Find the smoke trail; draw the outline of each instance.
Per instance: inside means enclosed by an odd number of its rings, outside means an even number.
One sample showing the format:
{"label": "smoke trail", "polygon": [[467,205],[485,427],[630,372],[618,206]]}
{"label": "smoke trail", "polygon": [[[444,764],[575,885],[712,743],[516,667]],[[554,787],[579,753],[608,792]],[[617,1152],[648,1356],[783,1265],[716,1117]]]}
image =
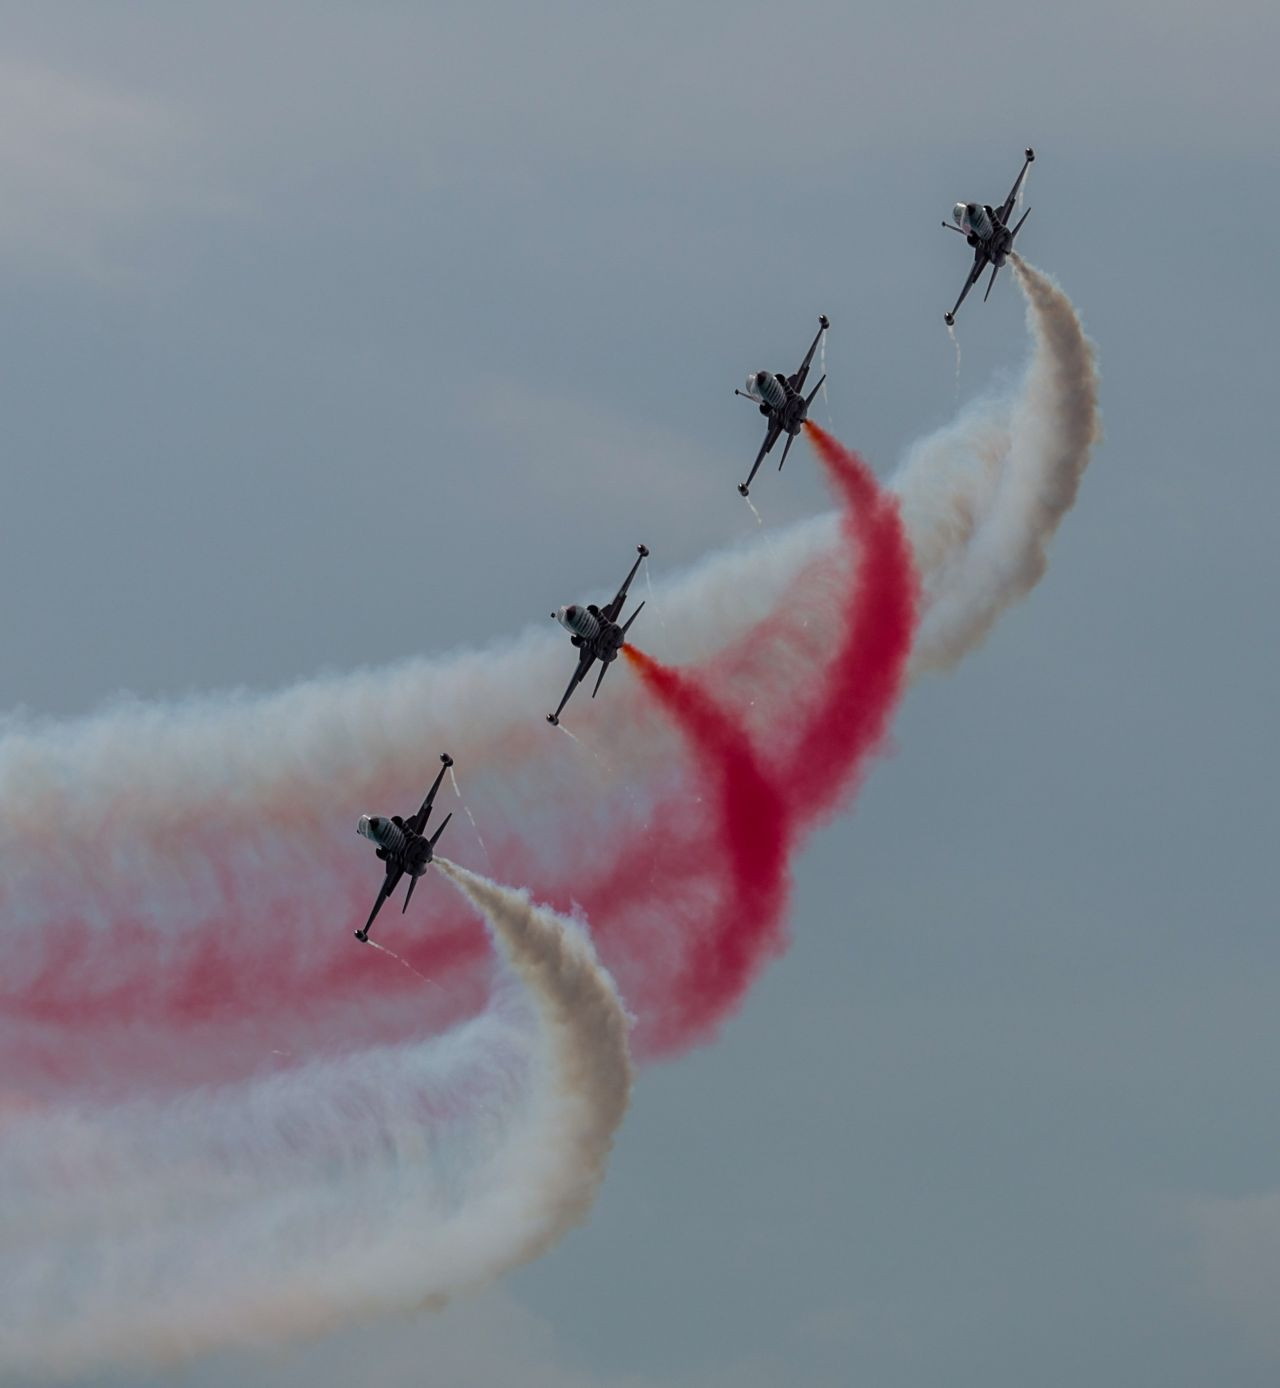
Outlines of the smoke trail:
{"label": "smoke trail", "polygon": [[[565,648],[548,636],[530,634],[506,647],[314,683],[268,697],[221,696],[172,707],[127,704],[74,724],[10,724],[0,739],[0,1057],[38,1088],[84,1082],[211,1082],[250,1072],[267,1049],[394,1041],[423,1024],[411,976],[368,952],[352,960],[348,924],[368,914],[371,870],[351,831],[358,810],[412,807],[422,796],[421,764],[446,744],[475,775],[473,798],[496,869],[561,908],[576,900],[609,913],[602,947],[640,1017],[639,1046],[669,993],[659,962],[680,973],[697,910],[707,831],[680,809],[690,792],[666,729],[645,715],[638,690],[613,680],[598,703],[580,695],[568,712],[580,734],[609,757],[577,757],[540,722],[536,691],[563,688]],[[923,617],[912,660],[916,672],[953,660],[1042,569],[1045,540],[1073,493],[1097,427],[1091,350],[1064,296],[1021,266],[1035,348],[1026,380],[1009,400],[983,406],[915,451],[897,488],[922,581]],[[696,667],[718,699],[742,717],[758,746],[822,725],[815,695],[849,626],[849,544],[834,518],[819,518],[711,560],[665,592],[671,620],[650,635],[663,662]],[[422,973],[451,982],[430,1016],[439,1025],[482,1002],[485,945],[465,914],[418,902],[432,922],[426,932],[391,916],[389,943]],[[627,861],[655,823],[665,857],[662,879]],[[579,854],[584,805],[589,806],[605,851]]]}
{"label": "smoke trail", "polygon": [[554,1092],[557,1126],[541,1153],[521,1153],[517,1163],[529,1160],[544,1181],[535,1202],[539,1215],[537,1231],[511,1256],[506,1268],[537,1257],[586,1216],[594,1202],[612,1144],[629,1104],[632,1078],[627,1038],[630,1022],[611,979],[599,963],[587,933],[575,923],[531,902],[528,894],[503,887],[441,858],[438,865],[487,919],[512,969],[521,977],[536,1002],[558,1082]]}
{"label": "smoke trail", "polygon": [[781,923],[788,888],[787,867],[791,846],[791,826],[782,796],[761,765],[741,727],[694,678],[663,665],[634,646],[626,645],[622,651],[645,685],[684,733],[712,786],[717,830],[713,850],[725,866],[726,885],[671,989],[680,1006],[667,1012],[664,1031],[655,1044],[658,1051],[680,1051],[696,1040],[703,1040],[746,990],[752,977],[782,944]]}
{"label": "smoke trail", "polygon": [[[421,1266],[423,1239],[448,1251],[451,1270],[486,1275],[514,1245],[506,1218],[467,1224],[477,1210],[509,1211],[524,1149],[556,1144],[534,1121],[527,1027],[514,1024],[501,990],[485,1009],[488,949],[468,910],[424,886],[407,918],[387,911],[377,926],[407,967],[349,940],[376,890],[376,870],[352,832],[359,809],[412,809],[440,745],[463,761],[498,869],[561,911],[580,902],[595,923],[597,944],[638,1016],[637,1043],[650,1054],[709,1035],[741,990],[697,991],[734,897],[719,816],[700,803],[708,777],[639,683],[615,679],[598,703],[580,695],[569,711],[590,757],[547,732],[536,691],[563,689],[567,653],[561,641],[529,633],[502,647],[312,683],[270,697],[222,696],[170,707],[128,703],[72,724],[7,722],[0,736],[0,1074],[25,1086],[0,1111],[0,1265],[59,1295],[12,1302],[0,1320],[0,1362],[22,1362],[20,1350],[85,1288],[76,1334],[126,1337],[143,1312],[122,1302],[162,1265],[167,1274],[147,1332],[174,1340],[173,1352],[307,1323],[315,1305],[341,1305],[355,1277],[365,1306],[397,1306]],[[865,680],[894,688],[895,648],[870,618],[901,609],[910,578],[890,582],[870,556],[890,553],[897,518],[890,503],[858,505],[845,488],[846,513],[773,532],[658,589],[672,620],[651,631],[656,656],[698,684],[758,748],[780,749],[763,767],[783,805],[768,811],[786,842],[841,800],[884,727],[877,700],[840,722]],[[923,591],[912,669],[938,668],[963,653],[1042,572],[1046,542],[1072,499],[1098,428],[1092,352],[1066,299],[1036,272],[1017,266],[1035,346],[1025,379],[1009,398],[974,410],[914,451],[897,487]],[[744,988],[778,934],[757,928],[734,976]],[[858,478],[833,452],[822,453],[837,486]],[[423,1036],[468,1015],[475,1019],[428,1045]],[[264,1074],[286,1051],[304,1064]],[[448,984],[426,991],[410,969]]]}
{"label": "smoke trail", "polygon": [[625,1011],[582,930],[519,894],[440,860],[442,870],[486,917],[501,959],[524,989],[500,983],[485,1014],[437,1041],[371,1051],[169,1103],[137,1101],[104,1109],[87,1103],[5,1117],[0,1142],[0,1372],[71,1373],[112,1364],[170,1364],[215,1347],[315,1334],[377,1314],[436,1305],[542,1253],[589,1212],[628,1100],[631,1080]]}
{"label": "smoke trail", "polygon": [[727,884],[671,990],[684,1009],[669,1009],[657,1050],[681,1049],[706,1035],[747,989],[752,978],[782,943],[782,916],[788,888],[787,868],[797,831],[834,810],[880,742],[903,687],[915,616],[916,582],[896,500],[881,492],[867,464],[812,424],[808,430],[842,501],[842,533],[851,554],[838,585],[843,597],[832,626],[836,646],[812,672],[819,694],[793,711],[799,730],[782,759],[770,769],[760,760],[740,721],[716,700],[696,675],[671,669],[629,644],[623,652],[645,685],[684,734],[711,785],[718,835],[717,856],[725,865]]}
{"label": "smoke trail", "polygon": [[841,535],[855,558],[834,629],[839,639],[819,675],[818,696],[801,725],[801,735],[789,752],[785,784],[800,821],[805,824],[834,811],[888,731],[889,720],[903,690],[916,619],[917,583],[910,549],[896,498],[881,490],[866,462],[813,423],[805,425],[842,503]]}
{"label": "smoke trail", "polygon": [[[417,977],[424,983],[433,986],[439,986],[431,979],[417,970],[403,958],[387,947],[372,939],[368,939],[363,942],[369,947],[388,956]],[[283,1054],[285,1052],[273,1052]]]}
{"label": "smoke trail", "polygon": [[1100,431],[1095,353],[1067,296],[1048,278],[1014,254],[1011,259],[1018,282],[1027,298],[1027,321],[1036,347],[1028,373],[1014,398],[987,401],[966,412],[958,422],[914,446],[896,482],[924,578],[925,612],[912,664],[913,673],[948,668],[981,642],[1003,610],[1029,592],[1046,571],[1048,543],[1074,500]]}
{"label": "smoke trail", "polygon": [[827,425],[828,429],[834,430],[834,424],[830,404],[827,379],[828,374],[826,356],[826,333],[822,333],[820,352],[819,373],[822,384],[822,394],[827,416]]}
{"label": "smoke trail", "polygon": [[462,794],[454,766],[451,764],[448,769],[453,790],[462,804],[464,812],[475,834],[476,840],[485,856],[486,861],[492,866],[492,862],[489,852],[470,808]]}

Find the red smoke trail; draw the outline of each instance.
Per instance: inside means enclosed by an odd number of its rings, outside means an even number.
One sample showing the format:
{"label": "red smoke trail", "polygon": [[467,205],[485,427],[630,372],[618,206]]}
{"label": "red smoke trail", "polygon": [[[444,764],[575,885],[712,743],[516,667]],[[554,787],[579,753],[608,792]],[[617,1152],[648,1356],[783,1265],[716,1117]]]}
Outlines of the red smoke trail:
{"label": "red smoke trail", "polygon": [[787,867],[798,833],[835,809],[852,792],[869,756],[880,746],[903,687],[915,624],[917,582],[896,499],[881,491],[869,466],[818,427],[808,429],[843,505],[842,533],[856,557],[840,587],[834,630],[839,638],[831,658],[820,672],[817,698],[796,706],[801,721],[780,764],[766,772],[740,722],[693,676],[665,667],[630,645],[623,650],[645,684],[687,738],[715,787],[715,843],[728,877],[712,920],[706,923],[678,978],[666,981],[675,1002],[667,1007],[667,1024],[654,1047],[661,1052],[678,1050],[709,1033],[742,997],[761,966],[782,944],[781,918],[787,892]]}
{"label": "red smoke trail", "polygon": [[906,681],[906,672],[916,624],[918,586],[911,550],[896,497],[880,488],[867,464],[814,423],[806,422],[806,429],[843,504],[841,534],[858,555],[851,582],[845,585],[839,624],[842,638],[822,677],[819,695],[787,756],[785,791],[802,826],[833,813],[855,788],[869,755],[881,745]]}
{"label": "red smoke trail", "polygon": [[790,826],[786,807],[773,781],[766,775],[742,729],[695,679],[663,665],[629,644],[623,652],[643,682],[684,733],[714,788],[715,840],[710,846],[722,859],[727,879],[713,918],[687,956],[680,976],[669,982],[679,1010],[668,1009],[665,1031],[654,1042],[657,1051],[674,1052],[704,1038],[741,997],[767,956],[781,946],[781,919],[787,893]]}

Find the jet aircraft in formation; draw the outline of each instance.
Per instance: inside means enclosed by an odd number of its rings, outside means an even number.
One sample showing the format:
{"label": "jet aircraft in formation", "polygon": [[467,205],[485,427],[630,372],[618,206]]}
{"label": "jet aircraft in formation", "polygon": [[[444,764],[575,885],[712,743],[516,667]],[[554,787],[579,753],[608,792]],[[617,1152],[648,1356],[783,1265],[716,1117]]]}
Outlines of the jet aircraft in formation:
{"label": "jet aircraft in formation", "polygon": [[638,558],[612,601],[603,608],[590,604],[585,605],[575,604],[563,607],[551,614],[571,635],[572,645],[580,651],[578,664],[556,711],[547,715],[548,722],[558,727],[560,714],[579,684],[597,660],[602,664],[592,696],[597,694],[610,665],[617,657],[632,624],[644,606],[643,600],[623,625],[618,620],[624,607],[630,585],[649,551],[643,543],[637,546]]}
{"label": "jet aircraft in formation", "polygon": [[988,265],[993,267],[983,302],[988,298],[999,270],[1004,266],[1013,246],[1014,240],[1030,212],[1029,208],[1011,229],[1009,223],[1022,184],[1030,164],[1035,158],[1034,150],[1029,146],[1025,151],[1024,164],[1005,202],[998,208],[983,204],[956,202],[953,211],[954,224],[943,221],[942,227],[962,234],[975,252],[972,268],[953,309],[943,316],[948,326],[954,325],[956,313],[970,290],[977,282]]}
{"label": "jet aircraft in formation", "polygon": [[767,420],[766,435],[747,479],[738,489],[743,498],[748,496],[750,486],[762,462],[785,431],[788,436],[779,465],[781,471],[792,443],[799,434],[812,402],[825,380],[825,374],[807,397],[802,394],[815,352],[824,332],[830,327],[826,315],[820,315],[820,329],[797,371],[789,376],[762,370],[748,374],[746,391],[735,390],[735,394],[756,404]]}
{"label": "jet aircraft in formation", "polygon": [[[362,816],[357,831],[377,846],[377,857],[386,864],[384,880],[365,927],[354,934],[365,943],[378,912],[406,873],[411,877],[402,912],[406,911],[418,879],[433,860],[435,846],[452,815],[447,815],[431,837],[425,837],[426,824],[445,773],[453,763],[447,752],[440,757],[443,765],[418,812],[408,819]],[[572,644],[579,652],[577,667],[555,712],[546,717],[554,726],[574,692],[596,662],[602,665],[592,694],[594,698],[645,602],[641,602],[624,624],[619,623],[632,581],[650,551],[641,543],[637,559],[612,601],[605,606],[572,604],[550,614],[570,633]],[[820,328],[796,372],[790,375],[759,370],[747,376],[747,390],[734,393],[755,403],[766,420],[766,435],[747,478],[737,489],[745,498],[762,462],[785,432],[787,438],[779,464],[780,472],[793,441],[799,434],[825,377],[806,395],[804,390],[815,353],[830,322],[825,315],[819,315]],[[943,221],[943,226],[963,234],[975,253],[973,265],[954,308],[944,315],[946,323],[953,326],[956,312],[989,264],[993,269],[984,299],[988,298],[999,270],[1004,266],[1030,209],[1011,227],[1009,223],[1035,150],[1027,147],[1023,166],[1002,206],[958,202],[953,209],[954,225]]]}
{"label": "jet aircraft in formation", "polygon": [[384,879],[364,929],[355,931],[355,938],[367,943],[370,928],[383,905],[406,872],[411,878],[401,913],[406,911],[418,880],[433,860],[435,846],[451,818],[449,813],[429,838],[425,836],[425,827],[446,770],[453,765],[453,758],[446,752],[441,757],[442,766],[424,801],[416,813],[406,820],[400,816],[361,816],[356,831],[376,845],[376,856],[386,864]]}

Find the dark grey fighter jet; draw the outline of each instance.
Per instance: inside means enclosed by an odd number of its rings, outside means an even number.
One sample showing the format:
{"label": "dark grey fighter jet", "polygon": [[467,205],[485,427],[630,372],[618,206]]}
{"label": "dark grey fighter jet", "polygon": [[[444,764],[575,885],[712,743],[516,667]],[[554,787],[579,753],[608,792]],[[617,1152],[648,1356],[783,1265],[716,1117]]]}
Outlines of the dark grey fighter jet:
{"label": "dark grey fighter jet", "polygon": [[792,442],[800,432],[812,402],[825,380],[824,375],[806,398],[802,393],[813,358],[822,336],[830,325],[826,315],[820,315],[820,329],[797,371],[790,376],[764,371],[748,374],[746,392],[735,390],[735,394],[755,402],[768,421],[766,436],[745,483],[739,484],[738,490],[743,497],[748,496],[750,485],[763,460],[785,431],[788,437],[779,465],[781,470]]}
{"label": "dark grey fighter jet", "polygon": [[1029,165],[1035,158],[1034,150],[1028,146],[1025,151],[1025,162],[1005,202],[998,209],[982,204],[957,202],[953,210],[954,225],[943,221],[942,227],[961,233],[975,252],[974,263],[954,308],[943,316],[948,326],[954,325],[956,312],[987,266],[994,266],[983,301],[988,298],[999,270],[1004,266],[1018,232],[1029,214],[1029,207],[1015,226],[1009,228],[1009,220]]}
{"label": "dark grey fighter jet", "polygon": [[556,711],[546,716],[549,723],[559,725],[559,716],[575,690],[595,661],[600,660],[602,667],[591,697],[597,694],[610,665],[617,657],[630,627],[644,606],[643,600],[623,626],[618,623],[632,581],[650,551],[641,543],[637,548],[639,556],[614,598],[607,606],[601,608],[593,604],[565,606],[550,615],[570,632],[573,646],[581,651],[577,667]]}
{"label": "dark grey fighter jet", "polygon": [[406,873],[411,877],[402,912],[406,911],[417,882],[433,859],[435,846],[451,818],[448,814],[430,838],[424,836],[425,826],[446,770],[454,764],[451,756],[446,753],[441,756],[442,767],[419,810],[407,820],[401,817],[361,816],[356,831],[378,846],[376,856],[386,864],[385,877],[365,927],[354,932],[357,939],[367,943],[370,927],[381,908]]}

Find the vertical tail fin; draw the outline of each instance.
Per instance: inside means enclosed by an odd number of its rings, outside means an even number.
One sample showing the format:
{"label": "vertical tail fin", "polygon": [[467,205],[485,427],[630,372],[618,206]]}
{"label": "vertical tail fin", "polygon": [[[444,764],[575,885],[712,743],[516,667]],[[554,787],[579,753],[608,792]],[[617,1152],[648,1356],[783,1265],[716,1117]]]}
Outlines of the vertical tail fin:
{"label": "vertical tail fin", "polygon": [[790,448],[796,436],[793,434],[788,434],[787,441],[784,447],[779,466],[779,473],[784,465]]}
{"label": "vertical tail fin", "polygon": [[645,600],[641,602],[621,629],[622,635],[625,639],[626,634],[645,604]]}

